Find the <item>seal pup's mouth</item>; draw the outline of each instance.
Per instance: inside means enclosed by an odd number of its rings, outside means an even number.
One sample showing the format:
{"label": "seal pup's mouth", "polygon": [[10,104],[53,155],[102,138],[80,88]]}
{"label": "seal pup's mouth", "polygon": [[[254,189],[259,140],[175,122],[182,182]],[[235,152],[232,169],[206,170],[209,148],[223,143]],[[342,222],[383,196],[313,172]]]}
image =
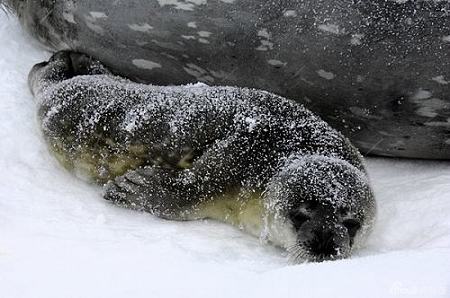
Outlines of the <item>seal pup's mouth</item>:
{"label": "seal pup's mouth", "polygon": [[305,223],[305,227],[302,227],[297,231],[299,240],[295,243],[287,247],[289,261],[295,263],[300,263],[308,261],[317,262],[342,259],[350,256],[353,242],[349,232],[346,228],[341,225],[336,224],[332,225],[313,223]]}

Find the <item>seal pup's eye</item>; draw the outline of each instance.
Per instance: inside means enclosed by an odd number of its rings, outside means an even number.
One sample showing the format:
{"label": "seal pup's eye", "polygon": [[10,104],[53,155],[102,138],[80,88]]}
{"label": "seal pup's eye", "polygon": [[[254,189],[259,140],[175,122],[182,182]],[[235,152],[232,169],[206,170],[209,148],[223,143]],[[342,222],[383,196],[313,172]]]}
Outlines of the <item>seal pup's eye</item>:
{"label": "seal pup's eye", "polygon": [[344,225],[347,230],[350,237],[351,238],[355,237],[355,236],[357,232],[361,227],[361,225],[359,221],[354,219],[345,219],[342,224]]}
{"label": "seal pup's eye", "polygon": [[299,229],[301,225],[302,225],[307,221],[311,219],[311,216],[307,214],[307,213],[303,211],[298,210],[296,211],[291,213],[290,216],[292,223],[296,229]]}

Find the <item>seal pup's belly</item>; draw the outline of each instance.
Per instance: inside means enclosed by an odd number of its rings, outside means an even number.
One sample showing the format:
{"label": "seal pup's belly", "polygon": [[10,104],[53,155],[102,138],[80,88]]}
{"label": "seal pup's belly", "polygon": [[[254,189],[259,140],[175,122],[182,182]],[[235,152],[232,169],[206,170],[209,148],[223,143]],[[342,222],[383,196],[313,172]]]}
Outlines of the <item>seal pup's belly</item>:
{"label": "seal pup's belly", "polygon": [[261,191],[242,192],[234,191],[230,191],[200,203],[191,211],[186,212],[186,220],[203,219],[211,219],[232,225],[255,236],[260,237],[264,226],[264,206]]}
{"label": "seal pup's belly", "polygon": [[170,164],[165,161],[163,157],[151,153],[148,145],[142,144],[131,144],[118,150],[113,150],[115,144],[110,139],[104,142],[111,146],[104,146],[94,147],[84,146],[68,151],[64,145],[68,140],[60,139],[51,139],[49,149],[62,166],[73,173],[81,179],[102,184],[124,174],[129,170],[135,169],[144,165],[149,165],[169,167],[177,169],[185,169],[190,167],[193,157],[192,152],[188,151],[177,159],[174,163]]}
{"label": "seal pup's belly", "polygon": [[291,224],[287,221],[281,220],[268,208],[267,201],[265,204],[263,191],[259,190],[247,190],[229,191],[217,196],[203,200],[191,210],[186,211],[181,217],[186,220],[211,219],[231,225],[254,236],[258,237],[261,241],[271,243],[276,246],[283,247],[285,243],[294,242],[296,237]]}
{"label": "seal pup's belly", "polygon": [[104,183],[113,178],[124,174],[127,170],[135,168],[145,163],[147,158],[147,151],[145,147],[141,145],[134,146],[130,146],[122,152],[113,153],[105,147],[101,148],[96,148],[84,147],[70,152],[65,149],[61,141],[55,140],[51,140],[50,150],[63,167],[70,171],[74,172],[76,176],[84,180],[93,181],[99,183]]}

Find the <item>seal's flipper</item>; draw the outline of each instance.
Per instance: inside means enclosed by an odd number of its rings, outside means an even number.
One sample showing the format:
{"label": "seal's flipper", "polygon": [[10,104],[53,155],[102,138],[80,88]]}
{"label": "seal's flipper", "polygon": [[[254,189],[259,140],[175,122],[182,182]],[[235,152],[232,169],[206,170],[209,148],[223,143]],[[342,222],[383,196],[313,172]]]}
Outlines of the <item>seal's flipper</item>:
{"label": "seal's flipper", "polygon": [[47,87],[80,75],[110,75],[111,73],[102,63],[85,54],[71,51],[59,51],[50,58],[48,62],[44,62],[34,65],[29,75],[28,80],[30,88],[34,95],[40,92]]}
{"label": "seal's flipper", "polygon": [[104,198],[122,206],[130,208],[149,212],[159,217],[176,220],[181,219],[181,213],[189,207],[189,190],[185,188],[178,178],[179,171],[163,168],[147,166],[130,171],[123,175],[118,177],[113,181],[108,182],[104,187]]}
{"label": "seal's flipper", "polygon": [[82,53],[76,52],[68,52],[71,62],[71,68],[73,76],[84,75],[93,75],[108,74],[112,74],[101,62],[97,60],[92,57]]}
{"label": "seal's flipper", "polygon": [[[247,167],[243,161],[243,154],[248,144],[242,141],[239,133],[222,140],[219,140],[194,161],[190,168],[184,170],[167,168],[146,166],[128,172],[105,185],[104,198],[126,207],[146,211],[160,217],[179,220],[189,218],[189,214],[200,202],[204,202],[221,195],[242,182],[242,167]],[[230,156],[234,157],[230,161]]]}

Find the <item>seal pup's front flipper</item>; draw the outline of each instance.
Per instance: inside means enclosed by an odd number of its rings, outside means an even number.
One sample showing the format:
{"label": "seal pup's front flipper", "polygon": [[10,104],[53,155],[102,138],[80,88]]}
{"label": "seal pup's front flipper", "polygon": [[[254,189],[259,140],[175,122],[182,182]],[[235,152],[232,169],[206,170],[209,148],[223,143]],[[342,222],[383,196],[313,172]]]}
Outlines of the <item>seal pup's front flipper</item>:
{"label": "seal pup's front flipper", "polygon": [[104,198],[122,206],[149,212],[159,217],[178,220],[183,220],[195,218],[196,208],[205,202],[223,197],[230,191],[234,191],[240,187],[244,177],[242,176],[245,156],[245,147],[249,146],[243,140],[241,133],[237,133],[217,141],[191,164],[189,168],[180,170],[168,168],[147,166],[128,172],[105,185]]}
{"label": "seal pup's front flipper", "polygon": [[124,207],[145,211],[153,214],[159,217],[174,220],[182,220],[182,212],[189,208],[191,190],[180,179],[180,172],[182,171],[159,167],[145,166],[128,172],[112,181],[108,182],[104,187],[104,198]]}

